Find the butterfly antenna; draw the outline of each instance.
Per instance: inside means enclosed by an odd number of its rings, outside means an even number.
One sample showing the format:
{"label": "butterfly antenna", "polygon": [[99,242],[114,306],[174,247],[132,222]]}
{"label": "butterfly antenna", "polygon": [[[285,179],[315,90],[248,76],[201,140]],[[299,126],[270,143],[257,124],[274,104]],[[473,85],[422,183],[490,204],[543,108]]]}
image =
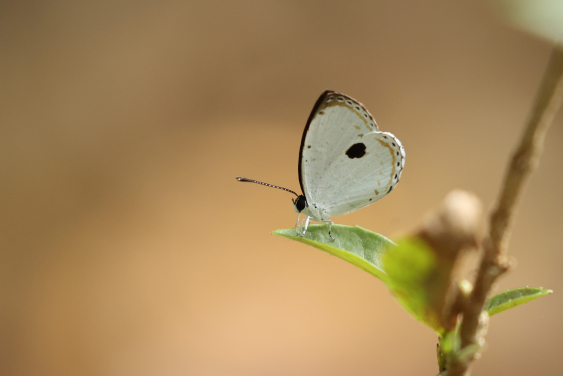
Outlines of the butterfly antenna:
{"label": "butterfly antenna", "polygon": [[237,180],[243,182],[249,182],[258,184],[263,185],[269,187],[280,189],[291,193],[299,197],[299,195],[295,192],[286,188],[281,187],[273,185],[255,180],[245,178],[241,177],[236,177]]}

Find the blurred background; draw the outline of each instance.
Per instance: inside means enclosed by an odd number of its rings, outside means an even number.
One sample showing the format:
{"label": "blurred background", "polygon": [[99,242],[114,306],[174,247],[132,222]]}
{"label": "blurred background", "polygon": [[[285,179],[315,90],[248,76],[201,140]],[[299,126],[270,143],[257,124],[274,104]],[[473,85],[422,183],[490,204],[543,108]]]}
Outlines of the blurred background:
{"label": "blurred background", "polygon": [[[336,223],[362,226],[392,238],[414,229],[451,189],[462,188],[478,194],[488,212],[498,192],[507,161],[518,139],[552,47],[551,43],[505,25],[487,1],[220,1],[111,1],[81,2],[54,0],[46,2],[0,2],[0,375],[436,375],[436,334],[413,319],[396,303],[381,282],[357,268],[323,252],[270,234],[275,229],[292,227],[295,220],[290,194],[234,181],[239,175],[298,190],[297,161],[303,127],[317,97],[328,87],[363,101],[383,130],[394,133],[404,144],[408,160],[400,184],[388,197],[358,212],[334,219]],[[550,130],[542,159],[523,196],[509,251],[518,261],[518,267],[500,281],[497,291],[528,285],[555,289],[555,294],[492,318],[486,352],[474,368],[474,375],[508,374],[513,375],[548,374],[560,369],[560,351],[563,346],[562,300],[563,188],[563,116],[559,114]]]}

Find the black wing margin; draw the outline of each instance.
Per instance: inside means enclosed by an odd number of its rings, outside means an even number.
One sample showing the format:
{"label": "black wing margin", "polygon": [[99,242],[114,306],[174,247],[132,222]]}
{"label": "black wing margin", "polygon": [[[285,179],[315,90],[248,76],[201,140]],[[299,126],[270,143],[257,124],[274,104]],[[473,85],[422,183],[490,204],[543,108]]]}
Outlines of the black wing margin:
{"label": "black wing margin", "polygon": [[319,108],[329,94],[336,93],[335,91],[326,89],[320,96],[317,100],[310,114],[305,127],[302,138],[299,153],[299,163],[298,167],[299,181],[303,194],[305,194],[305,190],[303,184],[303,179],[302,175],[303,173],[302,168],[303,148],[304,150],[305,140],[306,136],[309,129],[310,124],[312,121]]}

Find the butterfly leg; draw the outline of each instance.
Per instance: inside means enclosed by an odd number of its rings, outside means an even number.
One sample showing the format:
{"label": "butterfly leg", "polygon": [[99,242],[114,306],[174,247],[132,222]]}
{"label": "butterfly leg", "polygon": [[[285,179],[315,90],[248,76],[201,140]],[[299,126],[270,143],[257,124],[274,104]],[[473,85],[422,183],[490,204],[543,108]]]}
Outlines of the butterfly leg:
{"label": "butterfly leg", "polygon": [[307,216],[306,221],[305,219],[305,224],[304,229],[301,235],[303,237],[305,234],[309,225],[311,217]]}
{"label": "butterfly leg", "polygon": [[335,240],[331,234],[331,227],[333,223],[333,222],[329,220],[328,225],[328,231],[329,237],[333,240]]}
{"label": "butterfly leg", "polygon": [[304,234],[303,228],[303,224],[306,220],[306,218],[302,219],[300,224],[299,221],[300,214],[298,214],[295,227],[296,229],[297,234],[302,237]]}

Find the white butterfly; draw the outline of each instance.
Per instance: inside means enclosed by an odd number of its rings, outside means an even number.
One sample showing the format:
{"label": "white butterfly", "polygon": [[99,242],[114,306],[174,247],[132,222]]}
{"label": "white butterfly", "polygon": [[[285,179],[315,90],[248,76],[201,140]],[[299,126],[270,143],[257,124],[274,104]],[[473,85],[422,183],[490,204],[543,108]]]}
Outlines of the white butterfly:
{"label": "white butterfly", "polygon": [[238,177],[239,181],[256,183],[284,190],[298,196],[293,202],[294,209],[298,213],[296,227],[298,226],[301,213],[307,216],[300,235],[304,236],[311,219],[328,223],[330,236],[331,217],[343,215],[373,203],[392,191],[398,183],[405,164],[405,151],[400,141],[391,133],[378,131],[378,127],[372,116],[362,104],[354,99],[336,91],[326,90],[318,99],[308,119],[302,139],[299,160],[299,180],[303,194],[299,195],[288,189],[254,180]]}

